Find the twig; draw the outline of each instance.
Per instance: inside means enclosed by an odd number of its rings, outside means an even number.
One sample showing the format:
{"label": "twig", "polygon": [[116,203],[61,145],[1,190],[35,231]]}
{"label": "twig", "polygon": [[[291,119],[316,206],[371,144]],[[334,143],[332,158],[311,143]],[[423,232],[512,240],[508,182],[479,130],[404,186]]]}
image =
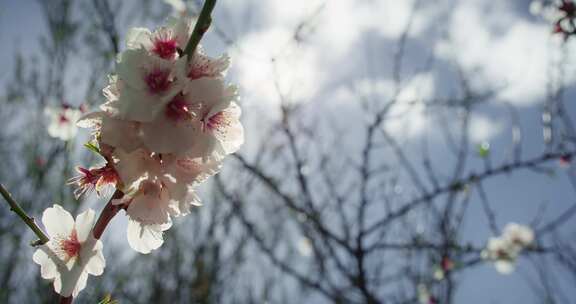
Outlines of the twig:
{"label": "twig", "polygon": [[211,14],[213,10],[217,0],[206,0],[203,6],[190,38],[184,50],[184,54],[188,55],[187,59],[189,63],[194,55],[195,50],[201,39],[210,26],[212,21]]}
{"label": "twig", "polygon": [[105,229],[110,221],[123,207],[123,205],[119,205],[113,204],[113,200],[123,198],[124,193],[119,190],[116,190],[112,197],[111,197],[109,201],[102,211],[93,229],[93,234],[94,238],[99,239],[102,235]]}
{"label": "twig", "polygon": [[27,214],[12,197],[8,191],[4,187],[1,183],[0,186],[0,193],[4,198],[10,206],[10,210],[14,212],[23,220],[25,224],[29,226],[32,231],[36,234],[39,239],[31,243],[32,246],[37,246],[42,245],[48,242],[49,240],[48,236],[38,227],[34,221],[34,219]]}

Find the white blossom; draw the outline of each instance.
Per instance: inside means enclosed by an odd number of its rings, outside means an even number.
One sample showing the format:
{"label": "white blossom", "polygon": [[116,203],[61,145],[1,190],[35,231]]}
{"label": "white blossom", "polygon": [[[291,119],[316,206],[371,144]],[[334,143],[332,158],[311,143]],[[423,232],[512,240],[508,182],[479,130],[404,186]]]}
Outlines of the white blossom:
{"label": "white blossom", "polygon": [[[99,147],[98,151],[107,161],[107,168],[116,175],[116,179],[109,178],[125,196],[113,202],[123,205],[129,218],[128,241],[131,247],[142,253],[147,253],[163,244],[162,233],[172,225],[172,217],[187,215],[191,207],[201,205],[195,189],[199,184],[218,171],[225,156],[237,151],[244,142],[244,131],[240,120],[241,110],[237,103],[238,95],[236,87],[225,82],[224,77],[231,61],[227,55],[214,58],[207,56],[201,46],[197,47],[190,61],[183,51],[192,31],[192,22],[188,17],[170,18],[167,25],[154,31],[142,28],[131,29],[127,36],[127,49],[119,55],[115,75],[110,75],[107,87],[103,91],[105,102],[98,111],[83,116],[78,123],[80,127],[93,129],[93,134]],[[83,169],[80,176],[74,180],[80,187],[79,193],[95,186],[97,169]]]}
{"label": "white blossom", "polygon": [[50,239],[48,243],[40,246],[33,255],[34,262],[40,265],[42,278],[53,281],[54,290],[59,294],[65,297],[71,296],[76,297],[80,291],[84,289],[89,274],[97,276],[101,275],[105,267],[105,261],[102,251],[102,242],[94,238],[91,232],[95,219],[95,212],[90,209],[78,215],[75,221],[65,209],[55,203],[52,208],[48,208],[43,212],[42,220]]}
{"label": "white blossom", "polygon": [[44,111],[46,118],[47,116],[48,124],[47,132],[51,137],[58,138],[64,141],[67,141],[73,138],[77,133],[76,121],[82,116],[82,112],[78,109],[74,109],[67,105],[63,105],[59,107],[46,107]]}
{"label": "white blossom", "polygon": [[481,254],[482,258],[493,262],[497,271],[503,274],[509,274],[514,271],[516,260],[522,251],[533,242],[534,238],[533,232],[529,227],[513,223],[509,223],[505,227],[501,236],[499,237],[493,237],[489,239],[486,247]]}

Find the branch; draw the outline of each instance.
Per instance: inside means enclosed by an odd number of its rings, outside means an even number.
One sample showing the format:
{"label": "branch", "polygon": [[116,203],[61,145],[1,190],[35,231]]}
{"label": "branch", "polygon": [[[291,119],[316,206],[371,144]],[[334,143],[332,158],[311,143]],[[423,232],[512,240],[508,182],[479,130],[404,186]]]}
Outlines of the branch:
{"label": "branch", "polygon": [[529,160],[510,163],[508,163],[494,169],[489,169],[479,174],[472,173],[465,177],[448,184],[411,201],[398,209],[392,212],[384,218],[374,223],[366,229],[365,234],[370,234],[377,230],[381,227],[385,226],[394,220],[404,215],[416,207],[424,203],[431,201],[440,195],[460,190],[464,186],[468,184],[481,182],[485,179],[495,176],[504,174],[521,169],[529,169],[551,160],[558,159],[564,155],[572,156],[576,155],[576,151],[571,151],[567,153],[546,153],[538,157]]}
{"label": "branch", "polygon": [[124,193],[119,190],[116,190],[102,211],[93,229],[93,234],[94,238],[99,239],[102,235],[105,229],[110,221],[123,207],[123,205],[119,205],[113,204],[113,200],[123,198]]}
{"label": "branch", "polygon": [[199,43],[201,39],[210,26],[212,21],[211,14],[213,10],[217,0],[206,0],[203,6],[190,38],[184,50],[184,54],[188,56],[186,61],[190,62],[194,54],[195,50]]}
{"label": "branch", "polygon": [[4,187],[1,183],[0,186],[0,193],[4,198],[9,205],[10,206],[10,210],[14,212],[23,220],[25,224],[29,226],[32,231],[36,234],[39,239],[31,243],[32,246],[42,245],[48,242],[49,240],[48,236],[36,225],[33,218],[27,215],[27,214],[12,197],[8,191]]}

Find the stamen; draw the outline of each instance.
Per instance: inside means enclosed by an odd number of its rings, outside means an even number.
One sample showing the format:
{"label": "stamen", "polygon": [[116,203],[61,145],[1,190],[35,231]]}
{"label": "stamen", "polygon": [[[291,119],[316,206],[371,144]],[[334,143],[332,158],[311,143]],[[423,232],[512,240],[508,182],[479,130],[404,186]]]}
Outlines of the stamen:
{"label": "stamen", "polygon": [[169,89],[172,82],[170,79],[170,71],[166,70],[156,69],[150,73],[145,76],[145,81],[148,87],[150,93],[155,94],[161,93]]}

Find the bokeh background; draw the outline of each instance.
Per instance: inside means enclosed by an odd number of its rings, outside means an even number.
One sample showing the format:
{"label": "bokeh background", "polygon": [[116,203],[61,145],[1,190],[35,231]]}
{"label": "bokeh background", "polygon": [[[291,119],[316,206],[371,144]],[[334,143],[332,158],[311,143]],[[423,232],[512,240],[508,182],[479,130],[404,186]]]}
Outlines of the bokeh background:
{"label": "bokeh background", "polygon": [[[213,25],[201,43],[212,57],[227,52],[233,60],[226,79],[240,87],[246,142],[240,151],[225,162],[223,171],[202,187],[200,195],[204,204],[187,217],[179,219],[165,235],[165,245],[148,255],[138,255],[129,248],[125,234],[126,219],[122,214],[114,219],[104,238],[107,269],[102,277],[91,277],[78,303],[97,303],[109,293],[121,303],[423,303],[423,285],[430,295],[427,303],[574,303],[576,276],[576,245],[575,241],[576,181],[572,156],[575,151],[575,38],[553,33],[554,23],[534,9],[533,1],[436,0],[300,0],[296,1],[220,0],[215,9]],[[94,165],[101,161],[81,146],[89,139],[89,132],[82,129],[74,139],[65,142],[48,136],[45,108],[67,104],[94,109],[100,104],[107,74],[113,71],[116,52],[123,50],[125,33],[133,26],[156,28],[169,16],[182,14],[181,8],[162,1],[82,0],[0,1],[0,180],[32,215],[38,218],[43,210],[56,202],[78,212],[90,207],[100,211],[108,199],[94,194],[77,201],[65,181],[74,176],[74,167]],[[0,303],[50,303],[57,299],[31,259],[33,236],[5,205],[0,210]],[[502,276],[480,255],[487,241],[511,221],[530,226],[536,233],[536,243],[517,260],[514,273]],[[194,16],[202,1],[185,1],[185,12]]]}

